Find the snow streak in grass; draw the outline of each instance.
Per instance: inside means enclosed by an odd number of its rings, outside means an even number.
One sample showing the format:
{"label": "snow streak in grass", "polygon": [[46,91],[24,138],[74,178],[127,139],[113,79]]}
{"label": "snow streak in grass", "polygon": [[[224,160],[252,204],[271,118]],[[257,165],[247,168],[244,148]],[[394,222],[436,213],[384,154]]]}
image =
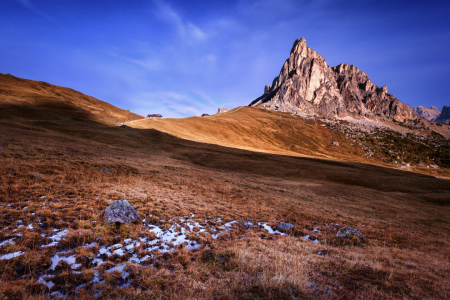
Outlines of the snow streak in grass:
{"label": "snow streak in grass", "polygon": [[17,251],[17,252],[6,254],[0,256],[0,260],[10,260],[10,259],[18,257],[24,254],[25,253],[21,251]]}

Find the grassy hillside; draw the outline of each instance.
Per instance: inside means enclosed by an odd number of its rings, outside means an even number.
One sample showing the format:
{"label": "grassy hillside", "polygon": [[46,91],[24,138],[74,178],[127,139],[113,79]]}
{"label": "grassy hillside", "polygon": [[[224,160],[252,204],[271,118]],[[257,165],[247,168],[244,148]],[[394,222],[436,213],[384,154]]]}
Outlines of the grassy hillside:
{"label": "grassy hillside", "polygon": [[126,125],[137,129],[152,128],[185,139],[256,151],[298,156],[305,155],[330,157],[345,151],[341,148],[332,147],[332,141],[344,142],[342,135],[323,128],[320,123],[293,115],[244,106],[236,108],[226,113],[205,117],[192,117],[180,119],[147,119],[127,123]]}
{"label": "grassy hillside", "polygon": [[[191,141],[158,130],[111,126],[96,117],[83,118],[39,119],[58,112],[60,107],[57,101],[52,105],[21,105],[12,101],[15,115],[0,114],[0,297],[10,299],[47,299],[49,295],[86,299],[255,299],[445,299],[450,297],[450,181],[420,174],[350,161],[323,159],[327,156],[341,155],[345,145],[332,152],[327,150],[327,143],[341,136],[328,128],[322,138],[304,130],[305,149],[312,152],[303,154],[320,154],[322,158],[292,156],[269,153],[279,151],[291,151],[289,138],[277,135],[277,127],[289,133],[288,122],[277,114],[253,109],[246,112],[259,122],[274,122],[268,129],[254,128],[248,139],[238,132],[257,121],[239,119],[233,125],[236,131],[218,129],[222,118],[236,118],[232,114],[219,117],[187,119],[179,131],[187,135],[197,126],[197,133],[203,132],[205,141],[220,133],[224,140],[250,148],[263,145],[267,153]],[[103,223],[102,215],[106,207],[118,199],[127,199],[142,217],[138,223],[118,227]],[[338,239],[335,232],[343,226],[352,226],[366,236],[366,241]],[[283,236],[272,232],[280,221],[294,224],[295,228]],[[176,120],[141,121],[168,125],[179,126]],[[295,126],[316,126],[298,121]],[[80,116],[90,116],[80,107]]]}
{"label": "grassy hillside", "polygon": [[[319,118],[313,118],[309,119],[287,113],[276,112],[253,107],[238,107],[226,113],[214,115],[209,117],[194,117],[179,119],[146,119],[128,122],[127,126],[140,129],[155,129],[184,139],[259,152],[300,157],[317,157],[367,163],[392,168],[400,168],[408,163],[407,170],[421,173],[450,178],[450,140],[441,135],[430,131],[430,135],[414,135],[412,130],[393,124],[399,130],[406,130],[404,134],[395,131],[384,129],[374,129],[371,134],[358,129],[357,125],[342,121],[334,121],[331,125]],[[441,167],[436,169],[430,168],[430,164],[435,164]],[[332,144],[338,142],[338,147]],[[392,163],[398,160],[398,164]]]}
{"label": "grassy hillside", "polygon": [[44,121],[67,122],[80,120],[101,122],[107,124],[113,124],[143,118],[140,116],[116,107],[110,104],[68,88],[56,86],[43,82],[23,79],[7,74],[0,74],[0,119],[5,119],[15,121]]}

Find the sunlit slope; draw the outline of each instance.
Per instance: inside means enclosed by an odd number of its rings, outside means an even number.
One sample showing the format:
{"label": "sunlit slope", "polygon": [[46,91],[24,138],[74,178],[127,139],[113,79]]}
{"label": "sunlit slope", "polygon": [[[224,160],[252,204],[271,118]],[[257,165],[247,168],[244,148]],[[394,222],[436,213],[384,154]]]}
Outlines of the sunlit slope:
{"label": "sunlit slope", "polygon": [[77,120],[98,122],[108,124],[113,124],[143,118],[140,116],[119,108],[100,100],[83,94],[72,89],[53,85],[45,82],[23,79],[7,74],[0,74],[0,119],[7,120],[12,120],[16,122],[29,121],[47,121],[51,122]]}
{"label": "sunlit slope", "polygon": [[238,107],[226,113],[214,115],[209,117],[192,117],[181,119],[148,119],[129,122],[125,125],[135,128],[146,129],[151,128],[168,133],[181,138],[243,149],[289,155],[307,155],[331,157],[340,156],[346,152],[345,147],[334,147],[331,142],[336,141],[345,144],[343,136],[339,133],[323,128],[319,123],[289,114],[270,111],[253,107]]}

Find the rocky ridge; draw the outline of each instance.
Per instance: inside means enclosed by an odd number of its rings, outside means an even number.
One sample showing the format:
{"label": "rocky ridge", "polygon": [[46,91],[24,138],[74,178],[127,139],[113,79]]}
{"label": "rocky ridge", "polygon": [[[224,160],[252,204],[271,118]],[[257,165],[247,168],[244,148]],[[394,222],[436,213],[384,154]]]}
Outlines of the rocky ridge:
{"label": "rocky ridge", "polygon": [[450,124],[450,106],[444,106],[441,112],[434,121],[437,122],[445,123]]}
{"label": "rocky ridge", "polygon": [[421,117],[426,119],[430,121],[434,121],[441,113],[441,112],[438,108],[434,106],[428,107],[419,106],[413,109],[420,117]]}
{"label": "rocky ridge", "polygon": [[403,103],[389,93],[386,85],[379,87],[372,83],[367,74],[352,65],[343,64],[333,67],[329,67],[323,56],[307,46],[305,38],[296,40],[290,53],[290,57],[286,60],[278,76],[274,79],[272,84],[265,86],[263,95],[252,102],[249,106],[259,106],[267,109],[298,114],[319,114],[331,117],[341,117],[350,116],[354,118],[369,118],[377,120],[393,120],[410,124],[415,124],[419,122],[420,118],[409,105]]}

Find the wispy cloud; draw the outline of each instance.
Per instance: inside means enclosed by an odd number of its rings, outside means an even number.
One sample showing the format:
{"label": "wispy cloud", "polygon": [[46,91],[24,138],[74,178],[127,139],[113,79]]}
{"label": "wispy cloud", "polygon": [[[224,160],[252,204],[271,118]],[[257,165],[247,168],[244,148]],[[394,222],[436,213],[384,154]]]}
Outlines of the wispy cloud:
{"label": "wispy cloud", "polygon": [[213,54],[209,54],[204,56],[201,58],[202,63],[203,62],[213,63],[217,61],[217,56]]}
{"label": "wispy cloud", "polygon": [[198,116],[215,106],[214,102],[204,94],[196,93],[200,98],[200,94],[207,99],[208,105],[204,105],[197,97],[193,97],[185,94],[173,92],[149,92],[147,93],[142,93],[133,97],[131,100],[134,106],[139,107],[147,113],[164,113],[169,117],[186,117],[196,115]]}
{"label": "wispy cloud", "polygon": [[194,93],[205,102],[214,108],[218,107],[217,106],[217,105],[207,94],[202,91],[198,89],[196,89],[195,88]]}
{"label": "wispy cloud", "polygon": [[123,61],[143,68],[148,71],[156,71],[161,70],[163,64],[160,58],[146,54],[146,57],[141,59],[134,58],[124,55],[119,54],[116,52],[120,51],[116,48],[113,47],[103,52],[113,57]]}
{"label": "wispy cloud", "polygon": [[201,29],[190,21],[186,20],[178,13],[167,3],[161,0],[153,0],[156,7],[156,13],[158,16],[172,24],[176,29],[179,36],[186,39],[195,40],[203,40],[207,38],[206,32]]}
{"label": "wispy cloud", "polygon": [[190,116],[198,116],[202,113],[200,111],[190,106],[181,105],[168,102],[165,102],[166,107],[167,107],[173,111],[183,116],[183,117]]}
{"label": "wispy cloud", "polygon": [[57,23],[53,18],[37,9],[32,3],[31,0],[16,0],[16,1],[29,10],[39,16],[51,22],[56,24]]}

